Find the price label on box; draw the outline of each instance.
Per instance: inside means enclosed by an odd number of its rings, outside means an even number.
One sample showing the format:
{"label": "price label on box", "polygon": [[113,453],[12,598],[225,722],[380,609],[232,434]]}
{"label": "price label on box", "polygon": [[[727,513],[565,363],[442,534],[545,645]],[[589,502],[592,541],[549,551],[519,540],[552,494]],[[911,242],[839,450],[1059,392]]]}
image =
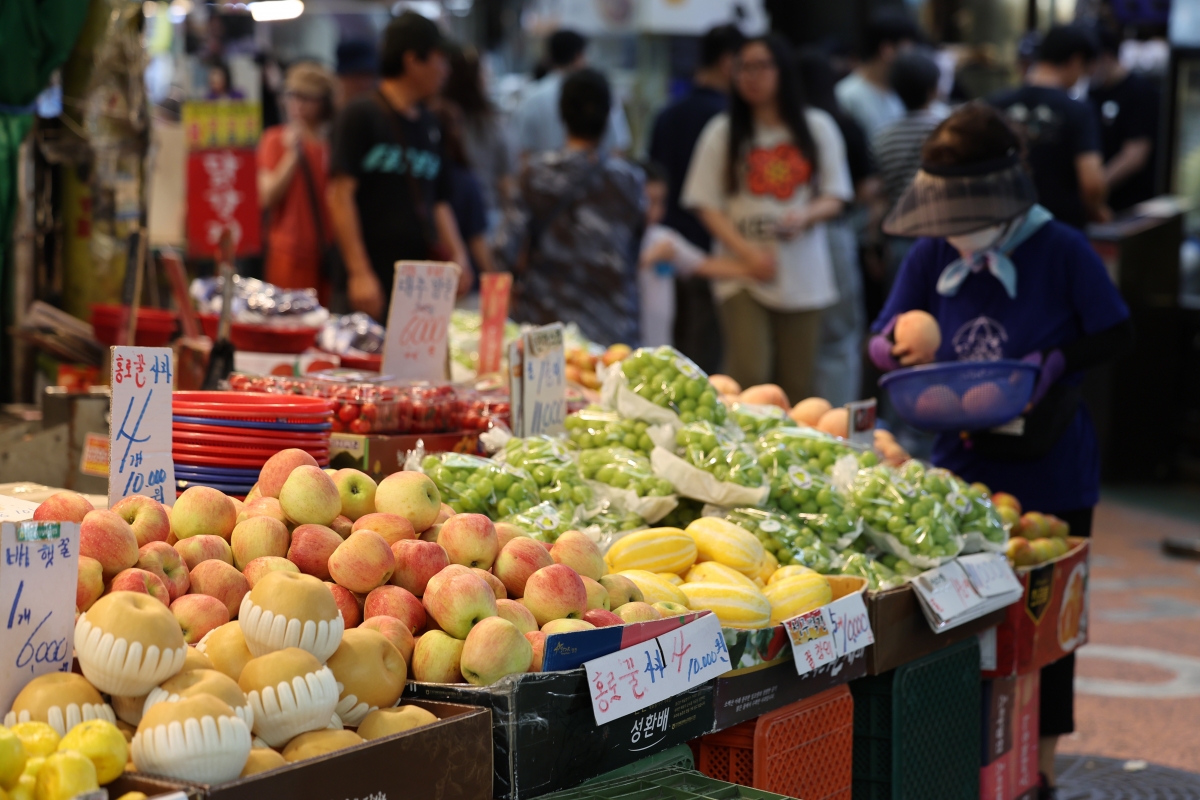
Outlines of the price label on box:
{"label": "price label on box", "polygon": [[119,346],[111,348],[111,391],[108,476],[109,480],[108,498],[110,507],[126,496],[139,494],[151,497],[161,503],[174,504],[175,486],[172,450],[172,416],[173,354],[170,348]]}
{"label": "price label on box", "polygon": [[959,557],[957,561],[966,573],[973,587],[982,597],[989,598],[1014,592],[1023,593],[1022,587],[1006,558],[998,553],[978,553]]}
{"label": "price label on box", "polygon": [[0,524],[0,651],[4,655],[4,669],[0,670],[0,705],[8,709],[19,692],[32,678],[51,672],[68,672],[71,667],[78,562],[79,524],[26,521]]}
{"label": "price label on box", "polygon": [[521,436],[526,437],[544,434],[550,435],[560,433],[564,430],[566,411],[565,353],[563,341],[563,327],[561,323],[551,325],[529,331],[524,336],[524,356],[522,372],[522,412],[523,426]]}
{"label": "price label on box", "polygon": [[454,263],[401,261],[396,263],[391,305],[387,322],[381,372],[401,381],[441,381],[447,378],[448,328],[456,297],[460,270]]}
{"label": "price label on box", "polygon": [[718,618],[710,613],[656,638],[585,663],[595,719],[598,725],[632,714],[719,676],[733,668]]}
{"label": "price label on box", "polygon": [[861,650],[874,643],[874,639],[865,605],[861,593],[852,593],[827,605],[787,620],[783,623],[791,641],[798,675],[803,675],[832,662],[841,657]]}

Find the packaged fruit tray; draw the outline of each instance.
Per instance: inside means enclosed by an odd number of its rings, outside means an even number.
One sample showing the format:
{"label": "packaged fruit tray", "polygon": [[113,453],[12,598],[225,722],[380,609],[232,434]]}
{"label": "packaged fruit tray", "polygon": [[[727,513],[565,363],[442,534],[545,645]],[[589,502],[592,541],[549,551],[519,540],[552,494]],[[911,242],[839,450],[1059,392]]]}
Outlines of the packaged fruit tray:
{"label": "packaged fruit tray", "polygon": [[414,434],[448,432],[462,430],[463,406],[451,385],[420,382],[395,385],[387,383],[388,378],[375,373],[346,370],[329,370],[302,376],[258,376],[235,374],[229,379],[232,390],[326,398],[334,402],[333,431],[361,434]]}

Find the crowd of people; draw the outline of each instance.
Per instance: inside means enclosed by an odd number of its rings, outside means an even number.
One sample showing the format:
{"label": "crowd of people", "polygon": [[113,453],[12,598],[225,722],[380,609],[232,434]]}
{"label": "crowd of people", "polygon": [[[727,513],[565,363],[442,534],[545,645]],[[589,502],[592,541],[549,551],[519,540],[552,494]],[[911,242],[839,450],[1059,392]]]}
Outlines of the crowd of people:
{"label": "crowd of people", "polygon": [[[838,76],[827,53],[797,48],[779,35],[746,37],[733,25],[718,26],[700,38],[691,89],[658,112],[644,147],[634,144],[622,105],[604,74],[588,66],[586,38],[564,29],[546,38],[545,74],[527,88],[513,114],[501,114],[490,98],[479,53],[449,41],[434,23],[411,11],[392,20],[378,45],[353,41],[338,49],[347,66],[336,77],[314,62],[295,63],[287,72],[282,100],[285,122],[264,132],[259,149],[259,198],[268,218],[265,279],[288,288],[314,287],[335,310],[357,310],[385,320],[397,260],[446,259],[462,266],[460,291],[471,292],[483,271],[514,272],[512,316],[523,323],[572,322],[598,344],[675,345],[709,372],[726,372],[743,384],[777,383],[793,398],[820,394],[838,405],[861,396],[867,322],[876,317],[916,237],[885,233],[882,222],[920,170],[923,145],[950,115],[957,93],[915,24],[902,12],[880,11],[866,23],[858,65]],[[978,100],[999,110],[1019,134],[1040,204],[1058,220],[1079,229],[1153,196],[1157,87],[1123,68],[1117,56],[1121,39],[1109,30],[1055,27],[1042,40],[1018,87]],[[1090,77],[1086,100],[1072,95]]]}

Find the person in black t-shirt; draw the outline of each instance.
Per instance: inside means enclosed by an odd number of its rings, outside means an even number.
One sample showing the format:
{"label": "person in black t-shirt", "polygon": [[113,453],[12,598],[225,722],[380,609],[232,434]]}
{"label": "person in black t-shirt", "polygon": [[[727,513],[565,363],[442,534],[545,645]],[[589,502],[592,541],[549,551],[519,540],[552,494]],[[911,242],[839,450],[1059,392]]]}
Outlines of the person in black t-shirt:
{"label": "person in black t-shirt", "polygon": [[1109,206],[1116,211],[1121,211],[1155,196],[1155,174],[1154,151],[1157,136],[1160,95],[1158,86],[1154,81],[1131,73],[1121,65],[1118,56],[1121,37],[1105,27],[1098,30],[1099,55],[1094,66],[1088,98],[1099,120],[1105,176],[1109,190]]}
{"label": "person in black t-shirt", "polygon": [[1006,113],[1010,120],[1022,129],[1028,144],[1028,158],[1040,203],[1061,221],[1081,229],[1091,220],[1104,220],[1107,210],[1104,205],[1106,187],[1100,153],[1100,142],[1094,115],[1088,105],[1072,99],[1067,93],[1087,71],[1096,54],[1096,46],[1089,33],[1075,26],[1061,26],[1052,29],[1041,43],[1035,63],[1027,74],[1025,86],[991,96],[987,102]]}
{"label": "person in black t-shirt", "polygon": [[460,292],[470,288],[472,278],[470,264],[449,202],[451,191],[449,172],[444,162],[440,131],[431,114],[420,104],[437,94],[448,72],[440,33],[432,21],[408,11],[390,23],[383,36],[380,58],[380,89],[350,103],[336,117],[332,139],[331,174],[327,195],[334,228],[347,273],[347,293],[351,307],[385,321],[390,302],[396,260],[450,260],[461,266]]}

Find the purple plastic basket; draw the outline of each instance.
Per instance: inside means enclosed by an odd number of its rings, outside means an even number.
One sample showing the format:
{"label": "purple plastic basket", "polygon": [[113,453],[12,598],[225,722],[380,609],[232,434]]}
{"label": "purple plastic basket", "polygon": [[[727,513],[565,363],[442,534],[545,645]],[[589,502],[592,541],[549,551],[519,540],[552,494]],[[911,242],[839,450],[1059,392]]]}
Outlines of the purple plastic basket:
{"label": "purple plastic basket", "polygon": [[1002,425],[1019,416],[1031,398],[1040,369],[1035,365],[1015,360],[1001,360],[990,362],[954,362],[933,364],[895,370],[880,379],[879,384],[888,391],[891,401],[900,417],[915,428],[936,432],[983,430]]}

